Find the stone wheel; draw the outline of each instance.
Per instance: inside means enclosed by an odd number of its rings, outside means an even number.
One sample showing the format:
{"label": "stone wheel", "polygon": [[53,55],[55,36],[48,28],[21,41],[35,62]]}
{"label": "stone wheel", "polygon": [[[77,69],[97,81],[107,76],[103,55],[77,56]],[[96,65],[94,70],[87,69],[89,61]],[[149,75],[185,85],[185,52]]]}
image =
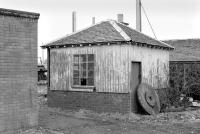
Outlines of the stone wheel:
{"label": "stone wheel", "polygon": [[160,111],[160,103],[158,95],[156,91],[149,85],[145,83],[141,83],[143,84],[140,84],[137,90],[137,94],[138,98],[140,104],[146,112],[152,115],[158,114]]}

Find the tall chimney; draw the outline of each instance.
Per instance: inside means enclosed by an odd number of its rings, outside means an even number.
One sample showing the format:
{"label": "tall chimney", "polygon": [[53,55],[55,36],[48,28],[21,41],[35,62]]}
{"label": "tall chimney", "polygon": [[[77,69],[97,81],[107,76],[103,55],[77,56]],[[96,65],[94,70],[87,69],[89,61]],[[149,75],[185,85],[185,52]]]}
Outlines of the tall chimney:
{"label": "tall chimney", "polygon": [[96,24],[95,23],[95,17],[92,17],[92,25]]}
{"label": "tall chimney", "polygon": [[76,12],[74,10],[72,13],[72,32],[76,32]]}
{"label": "tall chimney", "polygon": [[117,21],[121,23],[123,23],[123,14],[117,14]]}
{"label": "tall chimney", "polygon": [[141,27],[141,1],[140,0],[136,0],[136,30],[140,32],[141,32],[142,28]]}

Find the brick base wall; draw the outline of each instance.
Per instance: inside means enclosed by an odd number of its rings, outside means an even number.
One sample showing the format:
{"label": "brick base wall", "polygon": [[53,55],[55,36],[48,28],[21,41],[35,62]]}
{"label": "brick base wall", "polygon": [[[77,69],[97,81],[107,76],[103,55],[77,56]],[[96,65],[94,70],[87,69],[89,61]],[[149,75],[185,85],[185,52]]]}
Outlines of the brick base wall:
{"label": "brick base wall", "polygon": [[53,107],[58,107],[68,109],[72,109],[77,110],[81,109],[92,110],[96,112],[110,112],[129,113],[130,111],[130,94],[128,93],[109,93],[89,92],[85,92],[65,91],[48,91],[48,96],[47,94],[48,100],[48,106]]}

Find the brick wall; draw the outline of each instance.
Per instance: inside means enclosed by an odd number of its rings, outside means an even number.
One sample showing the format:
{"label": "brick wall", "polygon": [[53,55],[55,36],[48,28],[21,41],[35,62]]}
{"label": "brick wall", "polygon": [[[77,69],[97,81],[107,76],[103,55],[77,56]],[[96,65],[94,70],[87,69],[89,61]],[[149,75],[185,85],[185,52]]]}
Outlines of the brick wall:
{"label": "brick wall", "polygon": [[0,9],[0,71],[0,133],[8,133],[12,134],[18,129],[25,129],[37,125],[38,105],[37,106],[36,93],[37,71],[37,18],[32,18],[30,14],[26,12],[20,12],[12,10]]}
{"label": "brick wall", "polygon": [[56,107],[68,109],[73,109],[77,110],[82,109],[92,110],[98,112],[110,112],[129,113],[130,111],[130,94],[128,93],[110,93],[94,92],[90,92],[62,91],[55,91],[51,90],[49,91],[48,92],[48,106],[52,107]]}

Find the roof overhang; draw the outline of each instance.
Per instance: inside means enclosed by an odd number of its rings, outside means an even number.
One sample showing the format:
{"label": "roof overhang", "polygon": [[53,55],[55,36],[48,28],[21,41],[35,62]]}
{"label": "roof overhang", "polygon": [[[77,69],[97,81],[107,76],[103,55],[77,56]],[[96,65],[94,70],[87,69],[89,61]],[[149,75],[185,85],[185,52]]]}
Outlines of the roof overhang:
{"label": "roof overhang", "polygon": [[109,45],[133,45],[141,47],[146,47],[154,49],[160,49],[169,50],[173,50],[175,49],[171,47],[167,47],[155,45],[138,42],[130,41],[114,41],[112,42],[99,42],[87,43],[71,44],[54,45],[49,46],[45,45],[40,47],[43,49],[47,48],[48,49],[63,48],[75,47],[79,47],[90,46],[88,47],[94,46]]}

